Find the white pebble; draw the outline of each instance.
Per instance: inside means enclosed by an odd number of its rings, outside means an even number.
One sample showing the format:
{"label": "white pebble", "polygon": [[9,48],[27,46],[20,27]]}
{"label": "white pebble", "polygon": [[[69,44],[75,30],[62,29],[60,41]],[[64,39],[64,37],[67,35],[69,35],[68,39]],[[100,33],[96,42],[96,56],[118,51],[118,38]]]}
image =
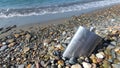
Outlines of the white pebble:
{"label": "white pebble", "polygon": [[102,59],[106,56],[105,55],[103,52],[100,52],[96,54],[96,57]]}
{"label": "white pebble", "polygon": [[93,66],[91,64],[86,62],[82,62],[83,68],[91,68]]}
{"label": "white pebble", "polygon": [[76,65],[72,65],[71,68],[81,68],[83,67],[79,64],[74,64]]}

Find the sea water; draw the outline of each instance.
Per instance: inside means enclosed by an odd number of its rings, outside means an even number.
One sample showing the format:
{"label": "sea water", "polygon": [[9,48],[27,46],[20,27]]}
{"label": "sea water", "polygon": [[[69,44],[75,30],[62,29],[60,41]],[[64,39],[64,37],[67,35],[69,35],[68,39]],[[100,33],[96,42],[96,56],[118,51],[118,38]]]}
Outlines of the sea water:
{"label": "sea water", "polygon": [[[108,6],[113,4],[120,3],[120,0],[0,0],[0,27],[7,25],[14,24],[16,24],[14,23],[20,24],[20,22],[27,22],[27,23],[31,22],[31,18],[33,22],[37,21],[38,22],[40,22],[34,19],[38,19],[37,18],[40,20],[40,19],[43,20],[47,20],[47,17],[50,18],[49,17],[49,16],[53,18],[58,16],[62,15],[62,17],[66,17],[66,15],[67,13],[67,16],[71,16],[71,15],[70,11],[71,12],[75,12],[73,13],[72,14],[73,16],[74,14],[74,13],[78,12],[82,12],[84,10],[88,9],[92,9],[100,7]],[[16,21],[18,20],[20,19],[20,21]],[[48,16],[46,17],[44,16]],[[53,16],[55,17],[52,17]]]}

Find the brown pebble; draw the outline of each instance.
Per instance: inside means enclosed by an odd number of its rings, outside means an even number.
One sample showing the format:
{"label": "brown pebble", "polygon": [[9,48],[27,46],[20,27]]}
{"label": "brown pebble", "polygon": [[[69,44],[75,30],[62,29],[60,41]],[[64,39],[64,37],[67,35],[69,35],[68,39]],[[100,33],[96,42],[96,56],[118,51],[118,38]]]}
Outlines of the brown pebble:
{"label": "brown pebble", "polygon": [[31,68],[31,64],[28,64],[26,68]]}
{"label": "brown pebble", "polygon": [[13,42],[9,44],[8,47],[13,47],[15,44],[15,42]]}

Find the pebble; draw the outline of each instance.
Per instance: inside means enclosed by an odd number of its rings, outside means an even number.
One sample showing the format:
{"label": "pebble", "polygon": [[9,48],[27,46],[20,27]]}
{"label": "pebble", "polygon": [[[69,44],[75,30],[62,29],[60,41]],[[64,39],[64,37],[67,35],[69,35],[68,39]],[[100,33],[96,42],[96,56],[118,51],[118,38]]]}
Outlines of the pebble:
{"label": "pebble", "polygon": [[64,61],[63,60],[59,60],[57,63],[62,66],[64,65]]}
{"label": "pebble", "polygon": [[26,66],[23,64],[19,65],[18,64],[18,68],[24,68]]}
{"label": "pebble", "polygon": [[28,64],[26,68],[31,68],[31,64]]}
{"label": "pebble", "polygon": [[120,64],[112,64],[112,67],[115,68],[120,68]]}
{"label": "pebble", "polygon": [[2,42],[2,45],[6,45],[6,42]]}
{"label": "pebble", "polygon": [[45,46],[49,46],[48,45],[50,41],[49,39],[45,39],[43,42],[44,47]]}
{"label": "pebble", "polygon": [[25,53],[31,49],[28,47],[24,47],[23,52]]}
{"label": "pebble", "polygon": [[11,39],[7,40],[8,43],[10,43],[14,42],[14,39]]}
{"label": "pebble", "polygon": [[110,42],[112,45],[116,46],[118,44],[114,41]]}
{"label": "pebble", "polygon": [[106,68],[111,68],[111,66],[109,62],[105,60],[104,62],[103,60],[103,67]]}
{"label": "pebble", "polygon": [[7,45],[5,45],[1,47],[0,50],[0,51],[4,51],[7,47]]}
{"label": "pebble", "polygon": [[93,53],[90,57],[90,59],[91,59],[93,63],[97,63],[97,58]]}
{"label": "pebble", "polygon": [[72,65],[71,68],[81,68],[83,67],[79,64],[74,64],[76,65]]}
{"label": "pebble", "polygon": [[8,47],[13,47],[15,44],[15,42],[13,42],[9,44]]}
{"label": "pebble", "polygon": [[14,34],[15,39],[16,38],[20,37],[20,34]]}
{"label": "pebble", "polygon": [[86,68],[91,68],[93,66],[91,64],[86,62],[82,62],[83,67]]}
{"label": "pebble", "polygon": [[106,56],[105,55],[103,52],[100,52],[96,54],[96,57],[102,59]]}

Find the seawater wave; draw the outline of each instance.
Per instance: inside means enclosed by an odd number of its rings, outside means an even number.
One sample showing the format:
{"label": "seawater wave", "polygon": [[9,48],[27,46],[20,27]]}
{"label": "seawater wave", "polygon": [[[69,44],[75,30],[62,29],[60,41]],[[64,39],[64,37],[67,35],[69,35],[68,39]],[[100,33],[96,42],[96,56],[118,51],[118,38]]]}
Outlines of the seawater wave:
{"label": "seawater wave", "polygon": [[64,5],[58,5],[52,6],[42,7],[30,8],[26,8],[12,9],[1,9],[0,12],[0,18],[6,18],[20,16],[24,16],[39,15],[50,14],[61,13],[73,11],[78,11],[87,9],[91,9],[97,7],[102,7],[114,4],[119,3],[120,3],[120,0],[102,0],[104,1],[100,1],[85,3],[76,3]]}

